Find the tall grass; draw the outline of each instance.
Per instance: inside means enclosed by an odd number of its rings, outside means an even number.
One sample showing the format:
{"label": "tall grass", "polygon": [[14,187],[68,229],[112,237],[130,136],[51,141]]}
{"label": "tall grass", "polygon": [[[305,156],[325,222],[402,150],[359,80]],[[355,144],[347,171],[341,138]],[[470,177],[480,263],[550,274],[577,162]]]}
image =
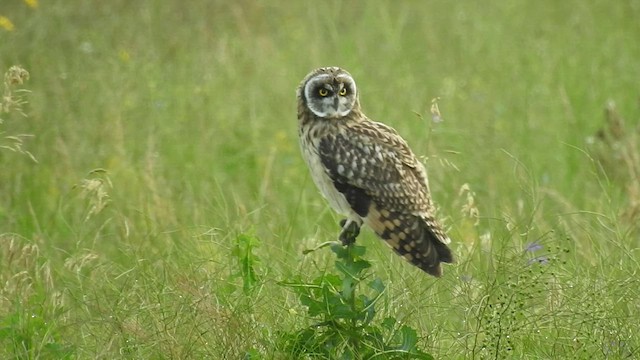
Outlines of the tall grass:
{"label": "tall grass", "polygon": [[[0,358],[198,358],[290,358],[280,340],[282,333],[312,325],[298,297],[278,283],[292,278],[308,284],[334,267],[332,252],[321,250],[303,256],[302,251],[337,237],[338,219],[319,196],[298,153],[294,87],[314,66],[337,65],[347,68],[358,81],[363,108],[371,118],[393,125],[426,160],[433,196],[450,231],[458,262],[436,281],[404,262],[366,230],[357,241],[366,247],[370,270],[387,288],[377,303],[378,319],[392,318],[417,332],[417,347],[437,358],[632,358],[638,355],[638,232],[640,194],[638,190],[638,81],[640,77],[639,2],[574,1],[537,3],[515,0],[492,4],[468,2],[318,2],[129,1],[40,2],[36,9],[17,2],[2,5],[0,14],[13,22],[13,31],[0,30],[0,72],[18,64],[30,74],[28,81],[7,87],[20,106],[0,114],[0,186]],[[437,98],[442,122],[431,121],[432,99]]]}

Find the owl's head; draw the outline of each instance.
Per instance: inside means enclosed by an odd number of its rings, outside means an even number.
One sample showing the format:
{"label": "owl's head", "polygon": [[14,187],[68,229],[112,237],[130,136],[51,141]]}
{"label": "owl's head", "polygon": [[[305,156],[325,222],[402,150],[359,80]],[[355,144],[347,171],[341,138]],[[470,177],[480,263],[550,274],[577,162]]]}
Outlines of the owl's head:
{"label": "owl's head", "polygon": [[304,108],[305,107],[317,116],[322,118],[337,119],[348,115],[354,110],[359,108],[356,85],[354,80],[348,72],[338,67],[326,67],[317,69],[308,74],[303,80],[298,89],[298,98]]}

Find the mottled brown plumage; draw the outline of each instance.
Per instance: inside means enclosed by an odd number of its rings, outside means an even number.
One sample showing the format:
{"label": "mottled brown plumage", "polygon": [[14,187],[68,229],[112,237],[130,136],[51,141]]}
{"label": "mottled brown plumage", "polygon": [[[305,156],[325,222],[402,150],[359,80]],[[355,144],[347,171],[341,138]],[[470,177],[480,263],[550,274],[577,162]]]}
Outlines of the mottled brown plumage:
{"label": "mottled brown plumage", "polygon": [[354,241],[363,222],[383,239],[400,255],[429,274],[436,276],[441,276],[441,262],[453,262],[453,257],[447,245],[450,241],[435,217],[435,208],[431,201],[425,168],[404,140],[394,129],[384,124],[369,120],[361,111],[355,82],[349,73],[337,67],[316,69],[304,78],[297,91],[300,142],[303,155],[310,169],[314,181],[331,206],[338,212],[347,216],[340,239],[345,245]]}

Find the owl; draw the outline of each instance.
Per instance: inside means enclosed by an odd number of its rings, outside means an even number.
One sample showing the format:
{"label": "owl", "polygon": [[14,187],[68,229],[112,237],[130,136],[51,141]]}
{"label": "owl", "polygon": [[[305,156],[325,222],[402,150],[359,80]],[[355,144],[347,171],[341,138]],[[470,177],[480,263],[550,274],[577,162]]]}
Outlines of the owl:
{"label": "owl", "polygon": [[435,216],[435,208],[430,196],[426,170],[397,131],[387,125],[370,120],[361,110],[357,86],[352,76],[346,71],[337,67],[325,67],[314,70],[304,78],[297,89],[299,133],[301,150],[314,182],[333,209],[347,218],[340,222],[342,229],[338,238],[344,245],[353,244],[363,224],[367,225],[397,253],[427,273],[437,277],[442,274],[441,263],[453,263],[453,256],[447,245],[451,242]]}

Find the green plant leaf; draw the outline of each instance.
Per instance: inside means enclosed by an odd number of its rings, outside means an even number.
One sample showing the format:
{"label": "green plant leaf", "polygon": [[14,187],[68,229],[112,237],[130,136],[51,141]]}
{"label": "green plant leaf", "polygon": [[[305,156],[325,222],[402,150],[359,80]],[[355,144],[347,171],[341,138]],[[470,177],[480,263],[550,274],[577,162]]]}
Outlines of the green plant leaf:
{"label": "green plant leaf", "polygon": [[362,320],[363,320],[365,324],[368,324],[374,319],[376,311],[375,310],[375,305],[376,299],[370,299],[366,296],[364,295],[360,295],[360,298],[363,304],[363,309],[362,313],[364,316]]}
{"label": "green plant leaf", "polygon": [[366,252],[366,247],[362,246],[354,245],[345,246],[338,244],[331,245],[331,250],[336,254],[339,259],[349,259],[349,258],[353,259],[362,257]]}
{"label": "green plant leaf", "polygon": [[259,360],[263,359],[263,358],[258,351],[254,349],[250,349],[245,353],[244,358],[246,360]]}
{"label": "green plant leaf", "polygon": [[385,288],[386,288],[384,284],[380,278],[376,278],[368,284],[370,288],[380,293],[384,292]]}
{"label": "green plant leaf", "polygon": [[238,271],[237,275],[242,278],[243,284],[243,291],[247,294],[251,292],[259,281],[259,276],[257,275],[256,268],[260,262],[257,256],[253,254],[253,249],[260,245],[260,241],[254,236],[242,233],[237,236],[235,240],[235,245],[232,251],[232,255],[234,255],[238,264]]}
{"label": "green plant leaf", "polygon": [[337,258],[334,263],[336,273],[327,273],[309,282],[302,281],[299,276],[290,282],[279,282],[284,286],[290,287],[298,296],[302,305],[306,306],[308,314],[312,319],[318,321],[314,326],[285,335],[287,354],[296,358],[321,359],[432,359],[432,357],[416,348],[418,339],[416,331],[406,325],[397,330],[399,325],[396,319],[391,317],[385,318],[380,326],[375,324],[375,317],[377,313],[376,304],[387,288],[380,277],[368,282],[366,287],[360,286],[366,277],[366,270],[372,265],[362,257],[365,253],[365,247],[332,245],[332,249]]}
{"label": "green plant leaf", "polygon": [[357,278],[361,272],[365,269],[369,268],[372,265],[368,261],[362,260],[350,261],[344,262],[340,260],[336,260],[335,265],[337,270],[348,276],[353,278]]}
{"label": "green plant leaf", "polygon": [[395,326],[397,321],[395,318],[391,317],[386,317],[382,322],[382,326],[388,331],[392,331]]}
{"label": "green plant leaf", "polygon": [[400,329],[399,333],[401,337],[401,341],[402,343],[399,349],[409,352],[414,351],[416,347],[417,341],[417,334],[415,330],[407,325],[403,325]]}

